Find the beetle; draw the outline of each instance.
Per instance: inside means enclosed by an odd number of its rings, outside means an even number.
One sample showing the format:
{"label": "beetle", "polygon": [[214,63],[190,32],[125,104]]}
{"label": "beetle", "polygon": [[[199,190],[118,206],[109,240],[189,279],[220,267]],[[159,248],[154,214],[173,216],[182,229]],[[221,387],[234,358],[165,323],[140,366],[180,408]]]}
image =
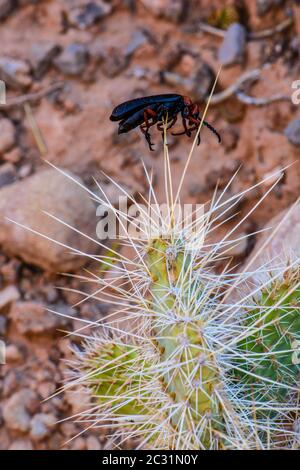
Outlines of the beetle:
{"label": "beetle", "polygon": [[[167,120],[167,130],[175,125],[178,113],[181,113],[183,127],[183,131],[176,133],[172,133],[172,135],[181,135],[185,134],[190,138],[193,131],[199,128],[201,121],[199,106],[188,97],[177,94],[160,94],[133,99],[120,104],[114,108],[110,117],[110,121],[119,121],[118,134],[126,133],[139,126],[147,141],[150,151],[153,151],[149,129],[156,124],[159,131],[164,133],[163,123]],[[207,122],[203,120],[204,125],[215,134],[219,142],[221,142],[221,138],[218,132]],[[196,144],[200,145],[200,133]]]}

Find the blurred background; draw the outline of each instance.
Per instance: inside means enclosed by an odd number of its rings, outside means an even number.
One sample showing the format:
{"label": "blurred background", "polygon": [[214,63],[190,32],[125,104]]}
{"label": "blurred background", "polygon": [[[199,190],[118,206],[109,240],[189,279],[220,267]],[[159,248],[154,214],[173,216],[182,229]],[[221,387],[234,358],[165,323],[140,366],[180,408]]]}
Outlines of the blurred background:
{"label": "blurred background", "polygon": [[[236,171],[235,177],[226,194],[230,197],[267,178],[264,184],[249,193],[236,210],[241,219],[272,186],[280,174],[281,179],[265,200],[240,226],[237,235],[244,240],[232,249],[233,264],[240,264],[256,245],[257,236],[243,237],[247,234],[260,230],[300,196],[300,91],[296,81],[300,79],[300,2],[280,0],[233,1],[203,0],[0,0],[0,78],[6,83],[6,104],[0,105],[0,336],[6,346],[6,365],[0,365],[0,449],[110,449],[109,430],[87,430],[83,435],[84,424],[67,418],[80,412],[85,400],[80,394],[64,392],[45,401],[63,384],[65,367],[62,360],[71,358],[70,347],[81,339],[64,333],[82,327],[81,319],[97,320],[109,313],[109,306],[98,301],[82,301],[82,291],[88,296],[90,287],[75,277],[61,276],[60,273],[81,273],[86,260],[69,252],[67,244],[87,253],[96,253],[98,247],[45,215],[42,208],[94,237],[97,221],[95,207],[85,193],[47,164],[45,160],[67,171],[90,189],[95,189],[94,178],[103,185],[111,201],[117,201],[118,192],[101,171],[115,180],[132,195],[148,194],[141,157],[153,174],[156,191],[163,198],[163,165],[161,136],[156,129],[151,130],[155,151],[151,153],[139,130],[118,136],[116,124],[109,121],[112,109],[121,102],[141,96],[160,93],[178,93],[191,96],[203,111],[216,74],[222,64],[222,71],[206,118],[222,135],[221,146],[205,127],[201,132],[201,145],[196,148],[183,188],[183,199],[187,202],[205,203],[211,198],[217,184],[221,192]],[[168,137],[174,183],[178,184],[192,141],[186,136]],[[56,245],[9,222],[8,217],[62,242]],[[233,222],[229,221],[214,233],[217,238],[229,230]],[[54,315],[51,311],[60,312],[65,316]]]}

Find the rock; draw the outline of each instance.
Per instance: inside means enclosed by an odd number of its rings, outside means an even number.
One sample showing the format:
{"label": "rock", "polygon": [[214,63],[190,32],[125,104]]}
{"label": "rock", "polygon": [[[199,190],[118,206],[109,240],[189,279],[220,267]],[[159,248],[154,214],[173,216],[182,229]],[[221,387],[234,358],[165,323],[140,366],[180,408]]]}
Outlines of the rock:
{"label": "rock", "polygon": [[[6,333],[7,325],[7,318],[5,316],[1,315],[0,316],[0,337],[4,337]],[[5,355],[7,360],[7,347],[6,349],[6,353]]]}
{"label": "rock", "polygon": [[184,13],[186,1],[182,0],[141,0],[141,2],[145,7],[148,10],[157,17],[163,17],[171,21],[177,22],[180,21]]}
{"label": "rock", "polygon": [[76,43],[72,43],[64,49],[64,50],[54,61],[57,68],[64,74],[73,76],[77,76],[83,73],[88,63],[89,57],[88,47],[83,44]]}
{"label": "rock", "polygon": [[120,74],[127,66],[129,62],[129,56],[125,54],[120,50],[115,47],[110,47],[105,51],[103,59],[102,70],[105,76],[112,78]]}
{"label": "rock", "polygon": [[23,438],[25,439],[18,439],[12,442],[10,446],[9,445],[9,450],[29,450],[33,450],[33,447],[31,442],[29,439]]}
{"label": "rock", "polygon": [[68,438],[73,437],[77,434],[78,430],[76,427],[75,423],[74,423],[70,421],[64,421],[66,422],[62,422],[60,426],[60,430],[64,436]]}
{"label": "rock", "polygon": [[13,164],[9,163],[4,163],[6,164],[0,165],[0,188],[1,188],[12,183],[16,180],[16,170]]}
{"label": "rock", "polygon": [[241,240],[239,240],[228,245],[225,256],[236,256],[236,257],[245,255],[248,245],[249,239],[248,234],[244,233],[241,233],[236,236],[236,238]]}
{"label": "rock", "polygon": [[29,65],[25,62],[21,60],[10,58],[11,57],[2,56],[0,59],[0,79],[4,81],[8,85],[16,89],[24,89],[29,87],[32,83],[30,75],[30,69]]}
{"label": "rock", "polygon": [[14,146],[15,142],[15,128],[13,124],[10,120],[6,118],[2,118],[1,120],[0,118],[0,157],[4,153],[11,149]]}
{"label": "rock", "polygon": [[125,55],[129,57],[138,49],[142,46],[148,43],[148,39],[146,35],[143,31],[139,30],[133,32],[131,39],[125,50]]}
{"label": "rock", "polygon": [[7,305],[14,301],[18,300],[20,297],[20,293],[18,289],[13,285],[9,286],[8,286],[1,291],[0,292],[0,310],[4,308]]}
{"label": "rock", "polygon": [[67,19],[69,24],[79,29],[84,30],[95,24],[108,15],[112,12],[112,6],[109,4],[102,1],[92,1],[84,5],[70,9],[67,13]]}
{"label": "rock", "polygon": [[237,23],[232,23],[229,27],[226,32],[225,37],[219,49],[218,56],[219,61],[222,65],[227,66],[242,62],[245,53],[246,43],[246,29],[241,24]]}
{"label": "rock", "polygon": [[290,143],[296,146],[300,146],[300,118],[295,119],[289,123],[284,132],[285,136],[286,136]]}
{"label": "rock", "polygon": [[30,434],[31,438],[35,441],[40,441],[48,437],[55,425],[57,420],[55,416],[51,414],[39,413],[32,418],[30,425]]}
{"label": "rock", "polygon": [[4,161],[11,163],[18,163],[20,160],[22,156],[21,149],[18,147],[14,147],[9,151],[4,154],[3,157],[2,157]]}
{"label": "rock", "polygon": [[[0,245],[9,253],[20,257],[28,263],[36,265],[49,271],[72,271],[85,263],[86,258],[73,254],[67,246],[73,247],[83,253],[95,253],[95,244],[83,236],[68,228],[41,211],[46,211],[73,227],[91,237],[95,236],[96,222],[96,212],[93,203],[86,193],[74,182],[54,169],[48,169],[40,172],[28,178],[5,187],[0,190]],[[8,218],[47,236],[59,243],[54,243],[15,224],[5,218]],[[80,179],[70,173],[67,173],[81,183]]]}
{"label": "rock", "polygon": [[271,9],[273,9],[283,4],[283,0],[256,0],[256,12],[258,16],[263,16],[267,13],[271,11]]}
{"label": "rock", "polygon": [[29,335],[32,334],[38,335],[53,332],[58,328],[66,325],[67,322],[65,318],[54,313],[49,312],[43,304],[31,301],[18,301],[12,307],[9,316],[16,325],[17,328],[20,333]]}
{"label": "rock", "polygon": [[6,347],[6,361],[9,365],[11,363],[21,361],[19,360],[24,359],[23,355],[19,348],[16,345],[12,344],[11,344]]}
{"label": "rock", "polygon": [[55,57],[59,54],[61,50],[60,46],[56,43],[52,42],[40,42],[32,45],[30,53],[30,62],[34,71],[36,78],[41,78],[47,71],[51,65]]}
{"label": "rock", "polygon": [[56,386],[55,382],[45,381],[43,382],[42,382],[38,385],[37,390],[42,399],[46,399],[50,397],[51,395],[55,393],[56,387]]}
{"label": "rock", "polygon": [[73,450],[85,450],[86,448],[86,443],[85,439],[81,437],[77,437],[73,442],[71,448]]}
{"label": "rock", "polygon": [[15,0],[0,0],[0,21],[2,21],[6,19],[14,10],[17,5],[17,1]]}
{"label": "rock", "polygon": [[11,430],[21,432],[27,432],[30,428],[30,424],[31,418],[29,410],[33,404],[37,399],[36,394],[32,390],[28,389],[22,389],[11,396],[3,406],[3,417],[7,427]]}
{"label": "rock", "polygon": [[[260,272],[254,273],[251,277],[252,284],[259,286],[268,280],[270,271],[275,272],[275,268],[281,269],[300,259],[300,245],[299,241],[300,225],[300,204],[297,204],[288,215],[288,210],[283,211],[269,221],[265,226],[271,229],[265,231],[259,238],[254,249],[245,263],[246,267],[250,261],[251,263],[246,271],[256,271],[260,268]],[[272,239],[268,241],[270,236],[275,229],[276,232]],[[286,218],[283,223],[284,216]]]}
{"label": "rock", "polygon": [[96,437],[97,436],[90,436],[88,437],[86,442],[88,451],[89,450],[101,450],[101,445],[99,441]]}

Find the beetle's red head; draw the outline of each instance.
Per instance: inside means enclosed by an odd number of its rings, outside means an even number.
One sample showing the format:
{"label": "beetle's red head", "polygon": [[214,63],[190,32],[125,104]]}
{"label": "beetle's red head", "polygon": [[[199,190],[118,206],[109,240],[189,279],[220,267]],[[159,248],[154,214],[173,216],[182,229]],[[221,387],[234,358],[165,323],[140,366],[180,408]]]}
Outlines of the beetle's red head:
{"label": "beetle's red head", "polygon": [[184,105],[188,107],[189,107],[193,104],[191,99],[187,96],[183,96]]}

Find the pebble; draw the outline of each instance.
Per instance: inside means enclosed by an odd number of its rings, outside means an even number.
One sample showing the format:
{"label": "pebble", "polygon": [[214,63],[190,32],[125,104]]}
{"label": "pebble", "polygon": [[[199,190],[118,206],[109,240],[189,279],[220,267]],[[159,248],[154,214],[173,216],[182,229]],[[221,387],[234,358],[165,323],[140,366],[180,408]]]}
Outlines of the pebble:
{"label": "pebble", "polygon": [[21,432],[27,432],[30,428],[30,424],[31,418],[29,410],[37,399],[36,394],[32,390],[28,389],[22,389],[11,396],[3,406],[3,417],[7,427],[11,430]]}
{"label": "pebble", "polygon": [[[290,264],[298,261],[300,257],[300,246],[299,242],[300,224],[300,204],[297,204],[287,216],[288,209],[281,212],[266,223],[266,230],[259,236],[254,249],[245,262],[248,270],[253,271],[260,269],[260,273],[258,271],[251,276],[251,286],[255,285],[260,286],[270,279],[269,272],[277,268],[280,270]],[[275,229],[275,234],[269,242],[268,240]],[[285,217],[284,224],[282,222]],[[249,261],[251,263],[248,268]],[[253,257],[253,263],[251,260]]]}
{"label": "pebble", "polygon": [[52,414],[38,413],[31,419],[30,426],[30,434],[31,438],[35,441],[40,441],[48,437],[55,425],[57,421],[56,417]]}
{"label": "pebble", "polygon": [[70,9],[67,14],[68,23],[72,26],[81,30],[85,30],[92,26],[98,22],[103,18],[109,15],[112,11],[112,6],[109,4],[102,1],[91,1],[84,5]]}
{"label": "pebble", "polygon": [[18,362],[23,359],[24,359],[23,355],[19,348],[14,344],[11,344],[6,347],[6,361],[8,364]]}
{"label": "pebble", "polygon": [[0,166],[0,189],[5,186],[10,184],[14,182],[17,178],[15,166],[11,163],[5,163],[1,165]]}
{"label": "pebble", "polygon": [[128,55],[121,51],[115,47],[109,47],[104,54],[102,69],[103,72],[106,77],[113,78],[120,74],[127,67],[129,59]]}
{"label": "pebble", "polygon": [[0,310],[7,306],[9,304],[19,299],[20,297],[20,293],[16,286],[12,285],[5,287],[1,292],[0,290]]}
{"label": "pebble", "polygon": [[9,447],[9,450],[33,450],[33,446],[31,441],[29,439],[23,438],[25,439],[18,439],[13,441]]}
{"label": "pebble", "polygon": [[300,118],[296,118],[288,124],[288,125],[285,129],[284,133],[290,143],[298,147],[300,146]]}
{"label": "pebble", "polygon": [[20,148],[18,147],[14,147],[9,151],[5,152],[3,156],[2,157],[4,161],[12,163],[18,163],[20,160],[22,156],[22,153]]}
{"label": "pebble", "polygon": [[[1,315],[0,316],[0,338],[5,336],[7,328],[7,318],[5,316]],[[7,347],[6,349],[6,354],[5,352],[6,360],[7,362]]]}
{"label": "pebble", "polygon": [[154,16],[159,17],[164,17],[164,18],[174,22],[179,22],[184,14],[186,3],[184,0],[141,0],[140,3],[142,3]]}
{"label": "pebble", "polygon": [[50,382],[44,381],[38,385],[37,390],[42,399],[46,399],[52,395],[56,390],[56,384],[54,381]]}
{"label": "pebble", "polygon": [[66,325],[66,320],[62,317],[46,310],[46,307],[40,303],[32,301],[21,301],[14,303],[10,311],[9,317],[15,324],[20,333],[28,335],[33,334],[37,335],[41,334],[50,333],[54,331],[58,328]]}
{"label": "pebble", "polygon": [[0,0],[0,21],[2,21],[6,19],[15,9],[15,8],[17,5],[17,1],[15,0]]}
{"label": "pebble", "polygon": [[77,437],[73,442],[71,448],[73,450],[85,450],[86,448],[86,443],[85,439],[81,437]]}
{"label": "pebble", "polygon": [[[91,237],[95,236],[97,219],[94,205],[87,193],[74,182],[54,169],[41,171],[22,180],[0,189],[0,243],[6,252],[20,257],[27,262],[38,266],[51,272],[72,271],[86,263],[86,258],[72,253],[70,249],[46,239],[19,226],[7,219],[8,218],[34,230],[40,233],[45,233],[47,237],[85,253],[92,253],[96,251],[97,245],[90,240],[48,216],[42,211],[47,211],[66,223]],[[80,183],[81,179],[69,172],[68,174]]]}
{"label": "pebble", "polygon": [[15,128],[11,120],[10,120],[6,118],[1,118],[0,121],[0,156],[1,156],[6,152],[10,150],[14,145],[16,136],[15,135]]}
{"label": "pebble", "polygon": [[75,76],[81,75],[84,71],[88,63],[89,59],[89,53],[88,48],[84,44],[76,43],[72,43],[66,47],[60,55],[56,58],[55,58],[54,62],[59,71],[66,75]]}
{"label": "pebble", "polygon": [[24,60],[9,58],[11,57],[2,56],[0,59],[0,79],[6,82],[7,85],[18,90],[28,88],[32,84],[32,80],[30,76],[30,68],[28,64]]}
{"label": "pebble", "polygon": [[97,436],[90,436],[88,437],[86,443],[88,451],[89,450],[101,450],[101,445],[99,441],[96,437]]}
{"label": "pebble", "polygon": [[34,71],[35,77],[39,79],[43,77],[50,67],[54,59],[61,51],[61,47],[57,43],[53,42],[38,42],[40,43],[35,43],[31,46],[30,55],[30,62],[32,67]]}
{"label": "pebble", "polygon": [[219,49],[218,53],[218,57],[219,61],[223,66],[227,66],[242,62],[245,53],[246,43],[246,29],[241,24],[237,23],[233,23],[227,30],[223,41]]}

